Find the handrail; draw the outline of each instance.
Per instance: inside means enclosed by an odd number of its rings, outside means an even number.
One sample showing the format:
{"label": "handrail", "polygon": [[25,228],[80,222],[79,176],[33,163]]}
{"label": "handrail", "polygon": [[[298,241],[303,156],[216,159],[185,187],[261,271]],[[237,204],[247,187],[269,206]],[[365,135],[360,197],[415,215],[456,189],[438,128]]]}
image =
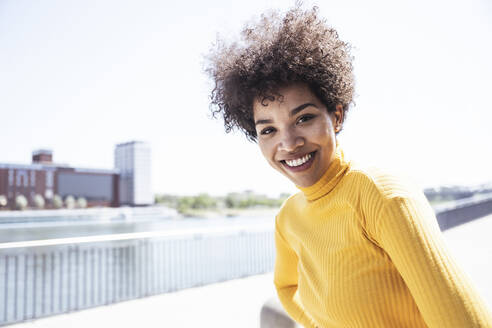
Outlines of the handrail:
{"label": "handrail", "polygon": [[271,231],[272,229],[271,224],[267,225],[249,226],[246,225],[229,227],[206,227],[191,229],[184,229],[164,231],[143,232],[139,232],[115,234],[110,234],[91,236],[77,237],[61,238],[41,240],[14,242],[0,243],[0,250],[5,249],[24,248],[46,246],[52,246],[70,244],[93,243],[97,242],[116,241],[153,238],[160,237],[180,237],[189,235],[194,236],[209,234],[225,234],[233,232],[249,232]]}
{"label": "handrail", "polygon": [[274,253],[273,224],[269,224],[240,225],[229,227],[204,227],[200,228],[149,232],[140,232],[70,238],[51,239],[38,241],[12,242],[0,244],[0,326],[67,312],[189,288],[273,271]]}

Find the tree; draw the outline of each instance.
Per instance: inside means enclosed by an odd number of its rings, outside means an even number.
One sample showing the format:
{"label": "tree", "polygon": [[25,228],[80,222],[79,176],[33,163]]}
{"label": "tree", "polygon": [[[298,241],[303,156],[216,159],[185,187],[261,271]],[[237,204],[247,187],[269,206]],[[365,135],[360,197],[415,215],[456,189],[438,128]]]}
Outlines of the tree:
{"label": "tree", "polygon": [[65,199],[65,204],[66,208],[71,209],[73,209],[75,206],[75,200],[73,196],[72,195],[68,195]]}
{"label": "tree", "polygon": [[193,197],[193,201],[191,207],[194,209],[198,209],[215,208],[217,203],[217,201],[205,193],[202,193],[197,196]]}
{"label": "tree", "polygon": [[192,207],[193,201],[192,197],[190,197],[184,196],[186,197],[181,197],[178,202],[177,207],[178,211],[182,213],[188,210]]}
{"label": "tree", "polygon": [[28,202],[25,196],[23,195],[17,195],[15,199],[15,203],[16,209],[21,210],[23,210],[27,208]]}
{"label": "tree", "polygon": [[240,199],[239,194],[237,193],[228,193],[225,198],[225,204],[227,208],[235,208],[239,207]]}
{"label": "tree", "polygon": [[34,203],[37,209],[43,209],[45,205],[45,201],[43,197],[39,194],[36,194],[34,197]]}
{"label": "tree", "polygon": [[6,207],[8,205],[8,201],[6,196],[2,195],[0,195],[0,207]]}
{"label": "tree", "polygon": [[63,201],[61,197],[62,196],[56,195],[54,195],[53,200],[53,204],[54,208],[59,209],[63,207]]}
{"label": "tree", "polygon": [[76,202],[77,203],[77,207],[82,208],[86,208],[87,206],[87,200],[83,197],[79,197]]}

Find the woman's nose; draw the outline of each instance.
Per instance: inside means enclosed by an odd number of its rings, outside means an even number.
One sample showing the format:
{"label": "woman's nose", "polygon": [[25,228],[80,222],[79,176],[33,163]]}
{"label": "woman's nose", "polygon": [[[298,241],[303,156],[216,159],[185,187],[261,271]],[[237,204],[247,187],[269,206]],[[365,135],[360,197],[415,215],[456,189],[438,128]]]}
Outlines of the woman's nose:
{"label": "woman's nose", "polygon": [[279,150],[287,152],[294,152],[305,144],[305,141],[303,137],[294,133],[286,131],[282,136],[279,146]]}

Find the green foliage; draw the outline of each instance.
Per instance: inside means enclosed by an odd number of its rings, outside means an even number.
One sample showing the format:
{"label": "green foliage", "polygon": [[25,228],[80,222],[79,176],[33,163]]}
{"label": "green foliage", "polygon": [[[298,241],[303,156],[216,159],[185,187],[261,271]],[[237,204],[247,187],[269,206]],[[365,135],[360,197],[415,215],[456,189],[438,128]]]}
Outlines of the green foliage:
{"label": "green foliage", "polygon": [[41,194],[36,194],[34,197],[34,203],[37,209],[43,209],[45,206],[45,201]]}
{"label": "green foliage", "polygon": [[187,210],[191,208],[193,203],[193,198],[191,197],[182,197],[178,199],[178,200],[176,209],[180,212],[183,213]]}
{"label": "green foliage", "polygon": [[277,198],[271,198],[264,195],[256,194],[250,191],[246,191],[241,193],[233,192],[234,193],[229,193],[224,197],[215,197],[211,196],[206,193],[202,193],[195,196],[156,195],[155,202],[161,204],[177,209],[179,212],[184,213],[191,209],[215,209],[219,208],[236,209],[244,209],[257,207],[278,208],[289,195],[284,193],[283,193]]}
{"label": "green foliage", "polygon": [[53,207],[57,209],[59,209],[63,207],[63,201],[60,195],[54,195],[53,200]]}
{"label": "green foliage", "polygon": [[217,200],[209,195],[205,193],[202,193],[197,196],[193,197],[193,202],[192,200],[191,208],[195,209],[216,208],[217,206]]}

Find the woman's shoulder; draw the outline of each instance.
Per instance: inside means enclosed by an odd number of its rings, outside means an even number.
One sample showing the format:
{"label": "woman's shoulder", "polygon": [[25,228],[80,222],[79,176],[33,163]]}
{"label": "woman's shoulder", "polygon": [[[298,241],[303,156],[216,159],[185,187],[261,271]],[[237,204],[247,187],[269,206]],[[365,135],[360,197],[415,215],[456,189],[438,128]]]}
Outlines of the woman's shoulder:
{"label": "woman's shoulder", "polygon": [[302,207],[305,206],[306,200],[302,193],[303,192],[297,192],[286,199],[281,206],[276,217],[277,224],[282,225],[286,223],[285,220],[289,221],[291,217],[298,217]]}
{"label": "woman's shoulder", "polygon": [[414,183],[410,177],[403,173],[390,168],[383,168],[375,166],[366,166],[356,162],[352,162],[350,167],[346,175],[346,181],[352,190],[355,188],[364,195],[382,199],[404,198],[413,196],[422,193],[421,187]]}
{"label": "woman's shoulder", "polygon": [[417,185],[407,176],[401,172],[396,172],[394,170],[372,166],[365,166],[354,164],[350,169],[346,176],[349,187],[354,191],[352,199],[362,214],[363,224],[368,231],[377,231],[376,226],[383,210],[390,208],[394,208],[402,209],[409,204],[413,206],[429,209],[429,205],[421,188]]}
{"label": "woman's shoulder", "polygon": [[302,193],[303,192],[298,192],[288,197],[282,204],[279,210],[278,215],[278,216],[287,212],[290,212],[295,211],[306,202],[305,198]]}

